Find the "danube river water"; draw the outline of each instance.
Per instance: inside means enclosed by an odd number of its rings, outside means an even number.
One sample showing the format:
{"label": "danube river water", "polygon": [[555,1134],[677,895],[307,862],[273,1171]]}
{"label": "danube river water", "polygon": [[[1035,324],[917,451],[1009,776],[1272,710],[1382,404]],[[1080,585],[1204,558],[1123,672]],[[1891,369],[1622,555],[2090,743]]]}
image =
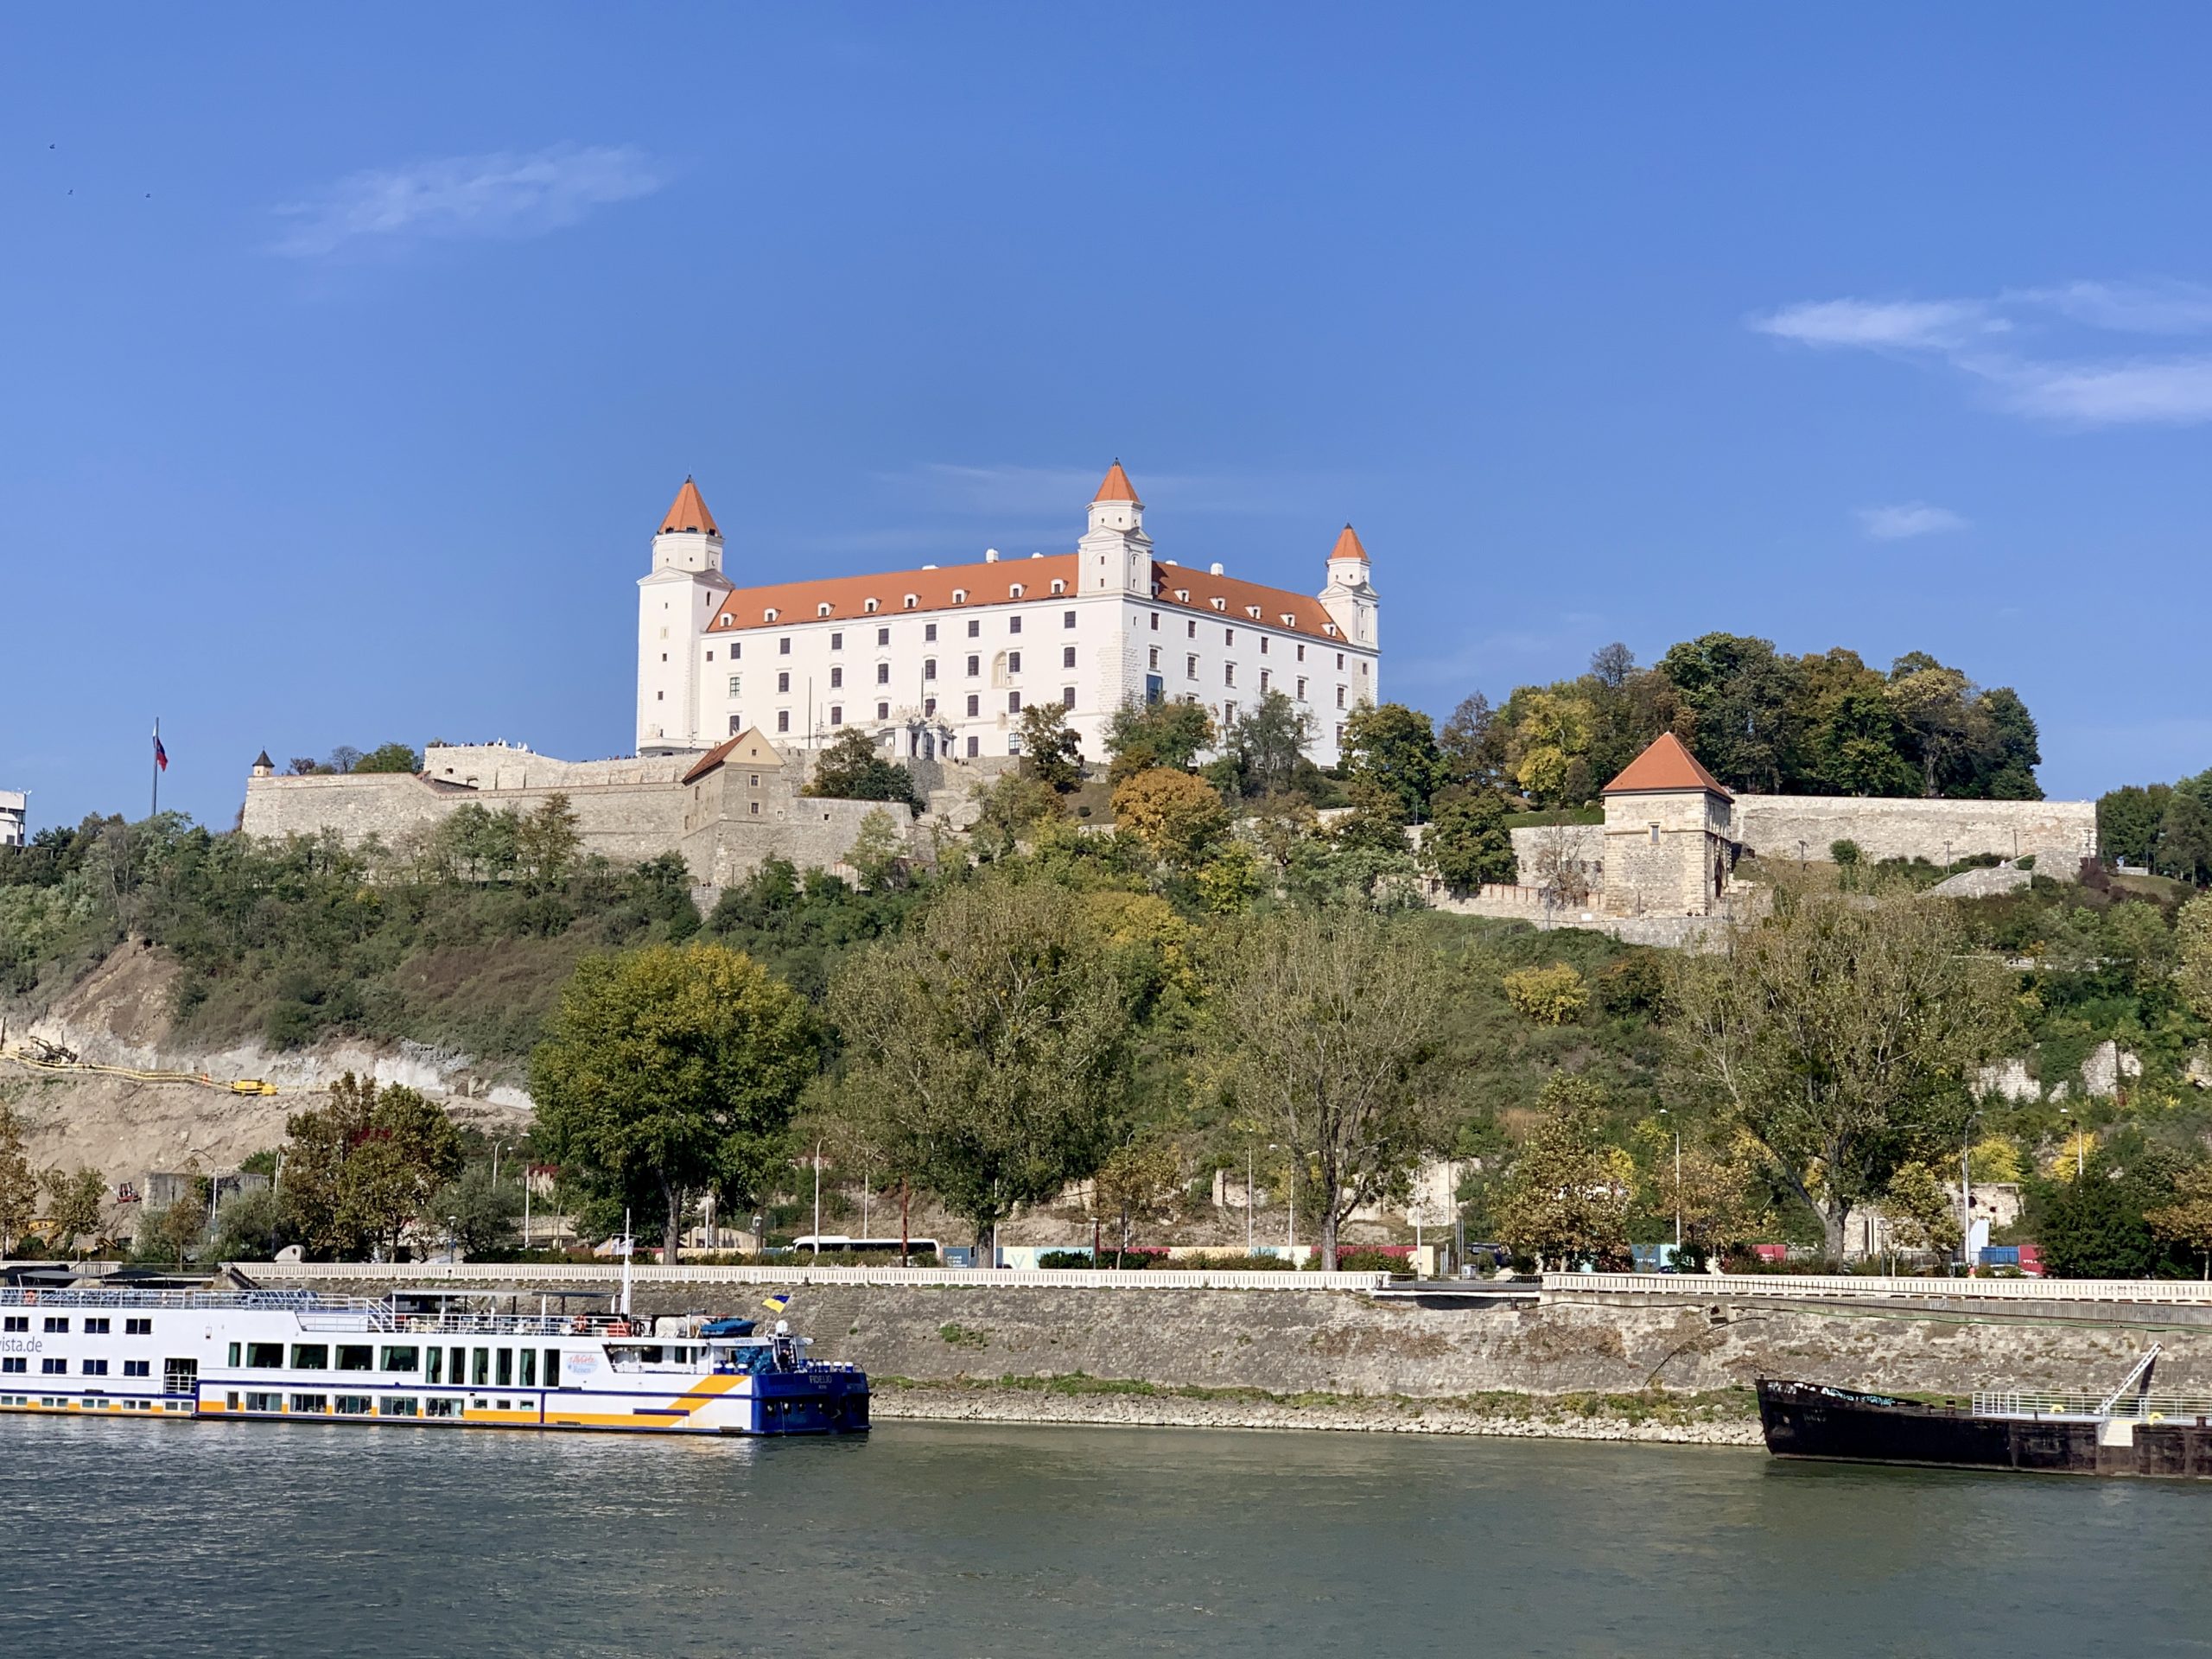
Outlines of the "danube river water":
{"label": "danube river water", "polygon": [[107,1659],[112,1656],[966,1656],[1354,1654],[1936,1656],[2201,1652],[2212,1643],[2212,1487],[1779,1464],[1742,1450],[1317,1433],[892,1424],[858,1441],[712,1442],[361,1427],[59,1421],[0,1419],[0,1654],[20,1659]]}

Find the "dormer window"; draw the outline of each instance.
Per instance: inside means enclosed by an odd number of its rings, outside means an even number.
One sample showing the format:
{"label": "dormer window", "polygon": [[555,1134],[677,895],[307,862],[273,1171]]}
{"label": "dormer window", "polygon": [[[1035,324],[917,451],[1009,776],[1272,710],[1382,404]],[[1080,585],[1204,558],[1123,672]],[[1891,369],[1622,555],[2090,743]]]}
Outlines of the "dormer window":
{"label": "dormer window", "polygon": [[1211,601],[1211,607],[1218,612],[1224,612],[1226,607],[1225,599],[1217,596]]}
{"label": "dormer window", "polygon": [[1191,596],[1190,591],[1185,588],[1179,588],[1175,590],[1175,597],[1178,601],[1186,603],[1190,601]]}
{"label": "dormer window", "polygon": [[1064,580],[1055,579],[1051,582],[1050,592],[1054,594],[1063,594],[1065,591],[1065,583]]}
{"label": "dormer window", "polygon": [[1255,604],[1245,607],[1249,617],[1255,620],[1262,616],[1262,608]]}
{"label": "dormer window", "polygon": [[915,608],[918,603],[918,595],[912,594],[907,594],[903,596],[903,608],[911,609]]}
{"label": "dormer window", "polygon": [[829,602],[822,602],[817,605],[817,618],[825,618],[830,615],[832,607]]}
{"label": "dormer window", "polygon": [[777,608],[770,607],[766,610],[764,615],[765,620],[769,623],[774,623],[779,620],[779,613]]}
{"label": "dormer window", "polygon": [[1287,627],[1295,626],[1295,613],[1285,613],[1281,615],[1281,623]]}
{"label": "dormer window", "polygon": [[1019,582],[1009,585],[1009,598],[1018,600],[1024,596],[1024,585]]}
{"label": "dormer window", "polygon": [[957,604],[964,603],[968,594],[964,588],[955,588],[952,593],[952,603]]}
{"label": "dormer window", "polygon": [[877,600],[872,597],[865,600],[864,604],[864,611],[868,613],[874,613],[879,609],[879,603]]}
{"label": "dormer window", "polygon": [[1332,638],[1337,637],[1338,632],[1337,626],[1332,623],[1324,625],[1325,633]]}

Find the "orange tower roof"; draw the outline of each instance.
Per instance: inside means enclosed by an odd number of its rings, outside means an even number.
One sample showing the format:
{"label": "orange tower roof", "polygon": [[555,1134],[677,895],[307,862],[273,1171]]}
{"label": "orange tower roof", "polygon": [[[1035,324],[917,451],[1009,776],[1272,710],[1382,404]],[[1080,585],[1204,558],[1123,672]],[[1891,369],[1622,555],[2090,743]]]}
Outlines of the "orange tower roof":
{"label": "orange tower roof", "polygon": [[719,529],[694,481],[688,476],[664,518],[658,533],[702,532],[719,537]]}
{"label": "orange tower roof", "polygon": [[1116,458],[1093,499],[1094,502],[1107,501],[1130,501],[1140,506],[1143,505],[1122,465]]}
{"label": "orange tower roof", "polygon": [[1600,791],[1604,794],[1700,791],[1733,798],[1673,732],[1660,735]]}
{"label": "orange tower roof", "polygon": [[1363,562],[1370,562],[1368,555],[1352,526],[1348,522],[1337,539],[1329,556],[1332,561],[1341,559],[1354,559]]}

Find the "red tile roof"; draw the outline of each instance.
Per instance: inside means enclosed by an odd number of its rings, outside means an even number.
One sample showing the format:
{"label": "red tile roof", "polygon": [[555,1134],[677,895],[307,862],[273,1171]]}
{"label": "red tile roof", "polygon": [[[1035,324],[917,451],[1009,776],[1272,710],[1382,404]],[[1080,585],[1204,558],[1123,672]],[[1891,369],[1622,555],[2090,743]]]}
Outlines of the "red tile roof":
{"label": "red tile roof", "polygon": [[1352,527],[1348,522],[1338,537],[1329,556],[1331,560],[1352,559],[1368,562],[1369,556]]}
{"label": "red tile roof", "polygon": [[1602,794],[1700,791],[1717,794],[1725,798],[1733,798],[1671,731],[1658,737],[1603,789]]}
{"label": "red tile roof", "polygon": [[[771,609],[776,623],[791,624],[830,619],[859,622],[916,613],[970,609],[1013,602],[1012,586],[1022,586],[1021,602],[1076,598],[1079,588],[1077,556],[1071,553],[925,569],[802,581],[732,591],[709,623],[710,632],[769,626]],[[1210,574],[1207,569],[1154,561],[1152,601],[1166,608],[1217,617],[1227,625],[1262,626],[1349,645],[1319,600],[1254,582]],[[1060,595],[1052,593],[1055,578],[1065,584]],[[877,601],[874,613],[866,609],[869,599]]]}
{"label": "red tile roof", "polygon": [[756,728],[749,728],[707,752],[682,775],[680,782],[687,785],[699,780],[744,750],[742,757],[766,766],[781,766],[782,756]]}
{"label": "red tile roof", "polygon": [[1117,458],[1114,462],[1094,498],[1093,501],[1130,501],[1141,507],[1144,505],[1138,497],[1132,483]]}
{"label": "red tile roof", "polygon": [[658,533],[701,532],[719,537],[719,530],[694,481],[688,476],[664,518]]}

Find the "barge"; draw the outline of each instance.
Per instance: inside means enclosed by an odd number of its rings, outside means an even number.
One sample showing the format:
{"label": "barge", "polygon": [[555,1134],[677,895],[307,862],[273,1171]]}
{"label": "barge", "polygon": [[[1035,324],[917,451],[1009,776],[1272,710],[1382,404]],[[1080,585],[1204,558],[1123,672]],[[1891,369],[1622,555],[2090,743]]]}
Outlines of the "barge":
{"label": "barge", "polygon": [[240,1421],[302,1420],[370,1425],[739,1435],[835,1434],[866,1432],[869,1423],[869,1382],[859,1368],[817,1361],[780,1319],[764,1334],[752,1319],[499,1312],[491,1297],[403,1290],[379,1300],[326,1296],[302,1290],[168,1291],[0,1288],[0,1413]]}
{"label": "barge", "polygon": [[2116,1389],[2103,1395],[2025,1391],[1978,1391],[1967,1399],[1933,1402],[1799,1381],[1761,1379],[1757,1385],[1762,1425],[1767,1447],[1775,1457],[2115,1477],[2212,1479],[2212,1396],[2156,1394],[2148,1386],[2160,1348],[2153,1344]]}

